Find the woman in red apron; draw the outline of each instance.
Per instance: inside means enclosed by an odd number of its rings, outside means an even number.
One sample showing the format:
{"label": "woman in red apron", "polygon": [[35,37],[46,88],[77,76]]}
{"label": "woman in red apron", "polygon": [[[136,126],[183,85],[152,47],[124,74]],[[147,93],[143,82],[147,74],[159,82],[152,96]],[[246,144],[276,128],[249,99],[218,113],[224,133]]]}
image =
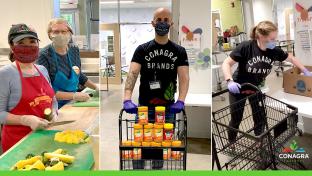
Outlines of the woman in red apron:
{"label": "woman in red apron", "polygon": [[[37,33],[24,24],[19,24],[11,27],[9,34],[9,42],[12,52],[10,60],[13,61],[12,65],[8,66],[7,71],[10,67],[14,67],[18,72],[21,88],[20,99],[14,108],[8,110],[6,120],[2,130],[2,150],[5,152],[20,140],[33,130],[44,129],[50,123],[44,119],[44,110],[47,108],[56,109],[53,106],[53,101],[55,101],[54,92],[47,79],[40,70],[34,63],[38,57],[39,47]],[[8,93],[15,93],[11,91],[17,90],[12,88]],[[41,66],[41,70],[45,69]],[[56,110],[52,111],[56,114]],[[55,114],[54,118],[56,118]]]}

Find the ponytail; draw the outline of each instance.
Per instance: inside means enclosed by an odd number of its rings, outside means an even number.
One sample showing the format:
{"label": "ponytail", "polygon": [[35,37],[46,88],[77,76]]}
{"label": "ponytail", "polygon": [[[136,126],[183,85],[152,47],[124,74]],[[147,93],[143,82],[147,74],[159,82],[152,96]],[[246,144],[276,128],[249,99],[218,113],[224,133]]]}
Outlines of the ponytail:
{"label": "ponytail", "polygon": [[258,39],[259,35],[267,36],[272,32],[277,31],[278,29],[276,25],[270,21],[263,21],[259,22],[257,26],[253,27],[250,34],[250,38],[253,40],[254,40]]}
{"label": "ponytail", "polygon": [[250,37],[252,40],[256,40],[256,32],[257,26],[253,27],[250,34]]}
{"label": "ponytail", "polygon": [[14,52],[10,51],[9,56],[9,60],[12,62],[16,61],[15,60],[13,54],[13,53]]}

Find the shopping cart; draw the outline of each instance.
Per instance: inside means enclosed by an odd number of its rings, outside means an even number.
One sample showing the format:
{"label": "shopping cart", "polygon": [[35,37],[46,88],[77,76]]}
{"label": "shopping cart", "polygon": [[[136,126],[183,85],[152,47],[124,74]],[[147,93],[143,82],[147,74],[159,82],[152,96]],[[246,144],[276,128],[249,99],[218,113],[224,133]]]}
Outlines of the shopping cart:
{"label": "shopping cart", "polygon": [[[212,122],[212,142],[213,168],[215,164],[218,170],[226,169],[227,170],[254,170],[277,169],[306,169],[299,159],[282,159],[278,157],[289,140],[298,133],[301,135],[301,131],[297,128],[298,117],[297,115],[298,109],[292,106],[264,94],[254,85],[247,83],[241,85],[241,94],[245,94],[247,96],[236,102],[216,111],[212,112],[213,117]],[[233,125],[232,117],[239,114],[240,111],[242,114],[240,124]],[[228,90],[224,90],[212,95],[215,97],[228,92]],[[258,118],[257,123],[254,123],[256,115]],[[233,133],[236,134],[233,139]]]}
{"label": "shopping cart", "polygon": [[[134,125],[136,122],[135,115],[124,113],[125,109],[121,109],[119,117],[119,137],[120,145],[119,143],[120,155],[120,170],[159,170],[186,170],[187,144],[187,118],[186,114],[184,110],[179,114],[175,114],[175,117],[169,122],[174,124],[173,140],[177,140],[182,141],[182,145],[178,147],[145,147],[141,146],[137,147],[133,146],[127,146],[123,145],[122,141],[134,141]],[[140,158],[134,157],[134,151],[140,151],[141,155]],[[149,119],[149,123],[154,123],[154,119],[152,120]],[[124,117],[124,114],[126,114],[127,117]]]}

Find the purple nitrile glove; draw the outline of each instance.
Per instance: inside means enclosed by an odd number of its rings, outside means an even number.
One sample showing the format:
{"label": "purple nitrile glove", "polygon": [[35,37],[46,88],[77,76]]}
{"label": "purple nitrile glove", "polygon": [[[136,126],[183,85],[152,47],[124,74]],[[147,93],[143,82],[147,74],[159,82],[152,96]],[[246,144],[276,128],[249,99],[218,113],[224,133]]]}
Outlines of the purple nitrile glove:
{"label": "purple nitrile glove", "polygon": [[312,73],[306,68],[304,68],[303,72],[305,76],[312,76]]}
{"label": "purple nitrile glove", "polygon": [[229,92],[230,92],[234,94],[239,94],[240,92],[241,85],[240,84],[233,81],[229,81],[227,85],[227,86],[229,90]]}
{"label": "purple nitrile glove", "polygon": [[137,105],[135,104],[130,100],[125,100],[123,103],[123,109],[128,113],[132,114],[136,114],[137,112]]}
{"label": "purple nitrile glove", "polygon": [[170,106],[170,113],[176,113],[174,114],[179,113],[184,109],[184,102],[180,100],[177,101],[173,104]]}

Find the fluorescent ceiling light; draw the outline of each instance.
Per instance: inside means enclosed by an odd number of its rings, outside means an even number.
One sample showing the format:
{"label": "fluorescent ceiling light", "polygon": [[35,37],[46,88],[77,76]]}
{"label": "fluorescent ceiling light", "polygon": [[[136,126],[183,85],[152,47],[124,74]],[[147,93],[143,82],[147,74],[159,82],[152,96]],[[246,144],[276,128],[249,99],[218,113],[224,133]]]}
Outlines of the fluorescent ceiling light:
{"label": "fluorescent ceiling light", "polygon": [[[116,4],[119,2],[117,0],[115,1],[101,1],[100,4]],[[134,3],[134,1],[120,1],[120,4],[130,4]]]}

